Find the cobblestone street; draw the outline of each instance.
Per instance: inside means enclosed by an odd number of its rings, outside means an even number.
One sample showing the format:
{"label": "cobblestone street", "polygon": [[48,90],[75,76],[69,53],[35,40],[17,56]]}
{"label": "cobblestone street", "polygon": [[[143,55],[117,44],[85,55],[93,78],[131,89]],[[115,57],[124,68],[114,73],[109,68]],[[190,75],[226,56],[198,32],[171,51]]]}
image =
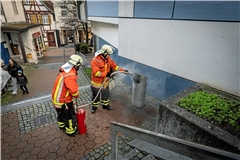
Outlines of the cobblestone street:
{"label": "cobblestone street", "polygon": [[[86,117],[85,121],[87,126],[87,133],[82,135],[78,134],[73,137],[69,137],[61,130],[58,127],[56,119],[56,112],[50,100],[50,91],[57,72],[62,63],[55,60],[63,58],[58,58],[59,49],[50,51],[45,61],[36,65],[33,70],[29,71],[28,76],[30,82],[29,89],[32,93],[27,98],[12,104],[2,106],[1,120],[2,120],[1,140],[2,148],[1,146],[2,159],[54,159],[103,159],[110,154],[111,149],[110,136],[110,125],[113,121],[126,124],[151,130],[155,129],[157,113],[157,108],[160,101],[148,96],[146,98],[146,105],[142,108],[136,108],[131,105],[131,87],[121,82],[116,81],[115,86],[111,91],[110,104],[114,109],[111,111],[103,110],[100,106],[95,114],[91,114],[89,105],[84,106]],[[80,98],[78,98],[78,104],[79,106],[90,103],[91,99],[90,82],[83,70],[79,70],[78,75],[78,81],[80,88]],[[120,153],[132,149],[127,144],[132,138],[120,134],[119,143],[119,147]],[[140,152],[139,157],[144,156]],[[92,57],[87,57],[89,61]]]}

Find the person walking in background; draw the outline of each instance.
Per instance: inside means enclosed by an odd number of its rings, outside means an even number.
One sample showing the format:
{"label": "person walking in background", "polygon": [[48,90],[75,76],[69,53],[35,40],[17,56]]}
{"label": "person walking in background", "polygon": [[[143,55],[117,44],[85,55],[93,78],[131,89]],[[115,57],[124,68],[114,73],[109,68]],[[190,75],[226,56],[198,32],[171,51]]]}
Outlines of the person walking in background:
{"label": "person walking in background", "polygon": [[77,72],[82,64],[83,64],[83,59],[78,55],[71,55],[69,61],[62,66],[61,67],[54,83],[54,86],[52,90],[52,101],[58,115],[57,119],[59,128],[61,129],[65,129],[67,135],[70,136],[74,135],[77,131],[77,127],[76,123],[77,123],[75,110],[74,105],[73,98],[78,98],[80,94],[78,89],[79,87],[77,83]]}
{"label": "person walking in background", "polygon": [[[91,81],[92,101],[92,106],[91,113],[95,113],[97,108],[100,104],[100,94],[97,96],[98,93],[100,88],[102,87],[101,94],[102,94],[102,98],[101,102],[103,110],[104,109],[110,110],[114,109],[109,105],[109,80],[112,72],[117,71],[123,71],[127,73],[128,71],[123,69],[118,66],[110,56],[113,52],[113,48],[111,46],[107,45],[103,45],[101,49],[95,53],[95,58],[94,56],[91,62],[91,70],[92,68],[91,77]],[[103,85],[103,87],[102,84],[105,80],[105,82]],[[107,81],[105,79],[108,77]]]}
{"label": "person walking in background", "polygon": [[7,70],[10,75],[11,75],[12,79],[13,86],[13,90],[12,94],[17,94],[18,88],[17,83],[17,79],[16,79],[18,75],[18,70],[19,70],[23,71],[22,67],[15,61],[13,59],[9,59],[9,65],[7,66]]}
{"label": "person walking in background", "polygon": [[17,83],[18,84],[20,85],[20,89],[24,92],[22,93],[24,96],[25,92],[27,94],[29,94],[28,87],[27,89],[28,80],[24,74],[23,74],[22,70],[18,70]]}

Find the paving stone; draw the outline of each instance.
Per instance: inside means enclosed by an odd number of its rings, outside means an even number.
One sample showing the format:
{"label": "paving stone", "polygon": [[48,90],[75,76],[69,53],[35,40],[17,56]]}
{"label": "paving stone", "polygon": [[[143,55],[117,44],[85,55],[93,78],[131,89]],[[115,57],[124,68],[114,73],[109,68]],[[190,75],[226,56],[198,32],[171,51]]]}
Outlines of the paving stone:
{"label": "paving stone", "polygon": [[149,154],[145,157],[143,158],[141,159],[143,160],[157,160],[153,155]]}
{"label": "paving stone", "polygon": [[41,150],[38,154],[38,158],[42,159],[46,159],[45,158],[49,153],[50,152],[46,149]]}
{"label": "paving stone", "polygon": [[23,153],[17,158],[21,160],[22,159],[26,160],[27,159],[30,157],[30,153],[28,152],[24,152],[26,153]]}
{"label": "paving stone", "polygon": [[[134,148],[135,149],[129,150],[131,151],[124,155],[126,156],[123,157],[127,157],[125,158],[130,159],[138,155],[139,153],[139,151],[138,150]],[[126,149],[127,152],[130,148],[129,146],[129,149]]]}
{"label": "paving stone", "polygon": [[23,151],[26,152],[31,151],[34,146],[33,144],[27,144],[27,145],[23,147]]}
{"label": "paving stone", "polygon": [[42,150],[41,147],[36,147],[36,146],[30,151],[30,155],[38,155],[41,150]]}
{"label": "paving stone", "polygon": [[11,156],[12,158],[16,158],[22,154],[23,152],[24,151],[20,148],[15,149],[12,153],[11,151]]}
{"label": "paving stone", "polygon": [[[4,150],[5,157],[9,157],[8,151],[12,153],[17,147],[27,153],[21,156],[30,159],[56,159],[69,159],[65,157],[81,159],[76,155],[81,155],[86,159],[102,159],[110,154],[111,149],[110,134],[110,123],[116,119],[120,114],[122,110],[117,110],[118,108],[113,105],[114,110],[109,112],[99,107],[95,115],[91,114],[89,105],[83,108],[86,110],[87,135],[78,135],[75,137],[68,137],[65,132],[59,130],[56,121],[57,114],[55,109],[50,101],[40,103],[26,106],[22,108],[2,114],[4,132],[7,132],[7,134],[2,133],[2,137],[5,137],[2,144],[4,148],[10,147],[9,146],[10,141],[12,145],[13,150]],[[125,95],[131,94],[131,86],[128,86],[123,83],[118,82],[115,88],[111,91],[110,104],[114,104]],[[92,101],[90,86],[80,91],[81,96],[78,100],[79,107]],[[50,115],[50,119],[48,123],[40,125],[36,125],[36,117],[43,116],[45,115]],[[56,63],[56,68],[49,65],[44,65],[40,66],[41,70],[38,75],[42,72],[51,73],[48,71],[51,67],[52,70],[58,69],[60,65]],[[82,77],[78,81],[81,87],[86,86],[90,84],[89,80],[83,80],[83,72],[79,72],[79,77]],[[122,137],[119,137],[121,146],[128,148],[126,142],[132,140],[128,137],[123,135]],[[34,96],[39,97],[43,95],[50,95],[50,91],[46,91]],[[153,103],[155,99],[150,99],[147,103]],[[18,133],[19,135],[15,134],[12,137],[8,135],[13,133]],[[95,149],[94,154],[90,155],[94,149]],[[11,125],[12,129],[6,129]],[[33,144],[35,146],[30,150],[30,149]],[[17,156],[17,151],[13,153]],[[13,138],[19,136],[18,139]],[[56,73],[55,75],[52,77],[56,77]],[[11,118],[11,121],[7,120]],[[11,142],[16,139],[16,141]]]}
{"label": "paving stone", "polygon": [[97,153],[93,156],[97,159],[99,159],[100,155],[101,154]]}

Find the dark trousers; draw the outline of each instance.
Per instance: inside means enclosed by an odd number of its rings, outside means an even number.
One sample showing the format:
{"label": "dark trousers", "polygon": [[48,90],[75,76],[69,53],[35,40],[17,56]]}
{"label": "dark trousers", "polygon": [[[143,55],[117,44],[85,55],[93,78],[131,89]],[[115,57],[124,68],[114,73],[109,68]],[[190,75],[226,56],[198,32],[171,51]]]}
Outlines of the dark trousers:
{"label": "dark trousers", "polygon": [[98,106],[100,103],[100,94],[101,96],[101,101],[103,106],[107,106],[109,103],[109,86],[108,86],[104,89],[102,89],[96,99],[95,98],[97,94],[99,90],[99,88],[96,88],[91,86],[92,96],[92,101],[95,99],[94,103],[93,101],[92,104],[93,107],[98,107]]}
{"label": "dark trousers", "polygon": [[58,124],[59,128],[65,128],[67,134],[71,135],[72,134],[77,130],[77,122],[76,115],[74,107],[73,102],[69,102],[71,103],[66,103],[66,105],[64,104],[61,109],[56,109],[58,115],[57,120],[58,120]]}
{"label": "dark trousers", "polygon": [[20,89],[24,92],[22,93],[28,93],[28,89],[26,85],[20,85]]}

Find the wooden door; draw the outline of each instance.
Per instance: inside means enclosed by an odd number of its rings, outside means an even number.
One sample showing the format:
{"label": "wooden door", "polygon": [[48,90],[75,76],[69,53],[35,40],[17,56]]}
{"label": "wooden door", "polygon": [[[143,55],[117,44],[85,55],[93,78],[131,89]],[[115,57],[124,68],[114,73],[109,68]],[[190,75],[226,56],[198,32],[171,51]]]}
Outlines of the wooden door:
{"label": "wooden door", "polygon": [[47,36],[49,47],[56,47],[56,43],[54,33],[47,33]]}

